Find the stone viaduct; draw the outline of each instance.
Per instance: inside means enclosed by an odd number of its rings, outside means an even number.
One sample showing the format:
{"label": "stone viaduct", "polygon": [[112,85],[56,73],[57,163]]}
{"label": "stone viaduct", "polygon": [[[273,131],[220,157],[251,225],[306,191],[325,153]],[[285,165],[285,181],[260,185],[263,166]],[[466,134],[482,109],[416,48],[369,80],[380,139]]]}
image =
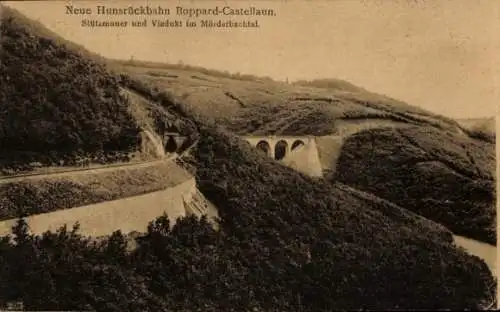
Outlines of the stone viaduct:
{"label": "stone viaduct", "polygon": [[289,166],[297,170],[312,176],[322,176],[322,170],[314,136],[280,136],[247,136],[241,137],[244,139],[252,146],[256,148],[275,160],[280,161]]}
{"label": "stone viaduct", "polygon": [[306,144],[310,144],[310,140],[314,140],[314,137],[302,136],[245,136],[244,139],[252,145],[265,153],[272,158],[276,160],[281,160],[286,157],[290,155],[291,152],[296,151],[303,148]]}

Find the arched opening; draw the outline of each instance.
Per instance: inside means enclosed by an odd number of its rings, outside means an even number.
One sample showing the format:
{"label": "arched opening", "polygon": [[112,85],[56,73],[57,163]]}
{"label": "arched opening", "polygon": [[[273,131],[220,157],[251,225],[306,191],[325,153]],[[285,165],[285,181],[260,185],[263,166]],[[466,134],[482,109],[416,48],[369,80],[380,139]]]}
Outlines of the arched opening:
{"label": "arched opening", "polygon": [[264,141],[260,141],[256,146],[258,150],[262,151],[263,152],[267,155],[268,155],[269,157],[271,148],[268,142]]}
{"label": "arched opening", "polygon": [[298,140],[294,141],[294,142],[291,147],[291,151],[292,151],[300,147],[302,147],[306,144],[301,140]]}
{"label": "arched opening", "polygon": [[169,153],[173,153],[177,151],[178,145],[177,147],[177,143],[175,140],[173,136],[168,136],[166,142],[165,147],[165,151]]}
{"label": "arched opening", "polygon": [[277,142],[275,146],[275,160],[282,160],[286,155],[288,144],[286,141],[282,140],[281,140]]}

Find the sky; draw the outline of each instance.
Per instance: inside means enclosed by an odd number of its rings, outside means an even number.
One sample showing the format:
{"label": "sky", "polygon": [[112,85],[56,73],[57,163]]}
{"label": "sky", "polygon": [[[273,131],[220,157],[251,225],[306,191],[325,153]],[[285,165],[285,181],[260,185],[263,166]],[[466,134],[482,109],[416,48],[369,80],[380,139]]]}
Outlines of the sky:
{"label": "sky", "polygon": [[[60,35],[106,57],[125,59],[135,59],[173,63],[177,62],[233,72],[267,76],[282,80],[329,78],[343,79],[365,88],[453,118],[473,118],[497,115],[498,92],[494,88],[500,83],[500,55],[493,51],[500,51],[500,1],[494,0],[332,0],[214,1],[210,0],[196,1],[134,1],[120,0],[116,1],[85,1],[3,2],[29,17],[39,21]],[[158,17],[158,19],[187,20],[175,14],[175,7],[194,8],[210,8],[217,6],[273,8],[277,16],[259,17],[259,29],[220,30],[197,28],[157,28],[150,25],[144,28],[90,28],[81,26],[81,19],[114,20],[144,20],[145,16],[99,16],[95,14],[86,16],[66,14],[66,5],[94,10],[100,4],[116,7],[148,5],[152,7],[160,6],[171,9],[171,15]],[[255,17],[236,17],[240,20],[254,20]],[[228,19],[228,17],[211,17],[219,19]],[[155,18],[147,17],[148,22]]]}

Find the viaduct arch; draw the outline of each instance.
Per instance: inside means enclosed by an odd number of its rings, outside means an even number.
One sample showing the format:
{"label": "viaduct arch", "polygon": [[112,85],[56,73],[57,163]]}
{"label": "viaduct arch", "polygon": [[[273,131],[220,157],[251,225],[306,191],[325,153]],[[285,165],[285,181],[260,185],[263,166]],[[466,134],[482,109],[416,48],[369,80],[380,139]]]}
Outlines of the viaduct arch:
{"label": "viaduct arch", "polygon": [[271,156],[271,148],[270,144],[266,141],[265,140],[261,140],[256,144],[256,148],[265,153],[266,155]]}
{"label": "viaduct arch", "polygon": [[280,161],[286,158],[296,151],[300,150],[310,144],[314,137],[298,136],[299,137],[291,136],[248,136],[243,138],[259,150],[268,156],[276,160]]}

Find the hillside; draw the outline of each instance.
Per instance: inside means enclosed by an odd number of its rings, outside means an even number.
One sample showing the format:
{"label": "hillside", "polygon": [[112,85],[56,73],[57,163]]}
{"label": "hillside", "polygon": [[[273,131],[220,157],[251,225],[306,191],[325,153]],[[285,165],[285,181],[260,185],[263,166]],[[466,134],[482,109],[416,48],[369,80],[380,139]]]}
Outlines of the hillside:
{"label": "hillside", "polygon": [[114,63],[121,65],[125,71],[159,88],[165,88],[182,100],[183,104],[227,127],[230,131],[241,134],[325,135],[338,133],[341,129],[336,128],[336,121],[355,121],[361,119],[374,119],[378,121],[399,122],[434,127],[460,133],[459,124],[454,120],[433,114],[424,110],[390,98],[370,92],[347,83],[336,82],[336,87],[332,88],[325,87],[324,80],[288,84],[267,79],[236,74],[214,75],[210,70],[202,71],[183,66],[166,66],[153,69],[151,64],[144,64],[138,61]]}
{"label": "hillside", "polygon": [[[232,311],[236,308],[241,311],[330,311],[334,309],[472,309],[484,307],[493,295],[495,283],[484,262],[452,246],[450,233],[440,226],[390,203],[341,184],[332,185],[311,179],[264,157],[233,136],[212,126],[200,125],[200,140],[190,162],[195,168],[200,189],[218,208],[222,218],[220,231],[214,231],[204,219],[185,218],[172,227],[162,217],[150,225],[148,233],[136,236],[136,249],[127,253],[127,244],[119,232],[97,245],[70,230],[36,237],[27,235],[22,224],[13,231],[18,245],[10,245],[5,241],[0,242],[1,278],[9,282],[10,288],[0,288],[5,300],[23,302],[27,308],[87,309],[92,308],[111,311],[131,310],[152,311],[165,310],[175,305],[178,311]],[[43,279],[33,272],[53,272]]]}
{"label": "hillside", "polygon": [[496,245],[495,171],[494,145],[469,138],[420,127],[407,127],[396,129],[382,128],[359,132],[348,138],[344,144],[337,166],[337,171],[328,177],[332,181],[341,181],[362,190],[370,192],[437,222],[441,223],[457,234],[469,237]]}
{"label": "hillside", "polygon": [[[391,203],[336,183],[332,186],[296,173],[291,169],[282,166],[253,151],[239,140],[214,129],[201,129],[201,141],[194,160],[198,169],[196,174],[200,188],[217,207],[222,218],[222,225],[236,240],[249,255],[245,258],[250,268],[248,280],[254,273],[261,277],[255,281],[256,297],[268,298],[267,307],[271,308],[273,298],[284,296],[280,290],[291,284],[302,285],[297,291],[308,304],[308,308],[314,311],[363,308],[376,309],[458,307],[463,304],[452,304],[442,297],[460,301],[458,294],[461,282],[447,288],[456,272],[472,272],[473,268],[463,262],[463,254],[450,245],[450,234],[435,223],[410,213]],[[252,263],[273,261],[273,268],[254,267]],[[296,310],[297,306],[283,304],[282,310]],[[293,295],[280,302],[294,302]],[[439,283],[436,274],[429,272],[435,272],[443,278]],[[304,254],[309,254],[309,260],[304,259]],[[439,298],[431,294],[440,293]]]}
{"label": "hillside", "polygon": [[[349,180],[311,178],[268,158],[235,135],[245,133],[276,133],[331,134],[340,131],[337,120],[379,119],[464,137],[458,146],[483,143],[465,136],[455,122],[369,92],[337,90],[334,96],[328,89],[290,85],[250,76],[215,74],[209,71],[195,73],[192,68],[154,69],[155,75],[147,74],[151,68],[112,63],[115,70],[125,66],[122,74],[114,73],[74,45],[66,45],[48,32],[34,30],[9,10],[4,10],[1,27],[2,68],[9,74],[2,77],[1,117],[9,122],[0,133],[0,142],[11,142],[2,146],[3,167],[26,166],[35,160],[49,166],[61,160],[141,152],[143,132],[148,131],[161,138],[162,132],[174,130],[188,137],[183,150],[189,149],[181,162],[196,179],[199,190],[218,210],[219,226],[214,229],[205,218],[183,217],[173,225],[163,215],[152,221],[146,233],[136,235],[136,249],[128,248],[123,233],[117,232],[99,241],[78,235],[78,226],[38,236],[30,235],[23,219],[12,229],[12,237],[0,237],[0,309],[12,302],[22,302],[26,310],[157,311],[322,311],[364,309],[480,309],[493,304],[496,282],[484,261],[453,245],[451,232],[443,226],[411,211],[404,202],[397,203],[361,186],[357,189]],[[176,166],[151,166],[156,173],[125,170],[124,174],[74,178],[34,179],[3,185],[0,190],[0,217],[45,212],[55,205],[70,206],[146,192],[170,185]],[[488,154],[476,161],[477,171],[464,171],[468,164],[456,146],[443,156],[432,139],[425,148],[442,157],[450,157],[465,176],[488,180]],[[347,139],[361,135],[350,130]],[[273,120],[270,111],[282,116]]]}
{"label": "hillside", "polygon": [[[337,182],[331,183],[311,178],[270,160],[233,135],[206,121],[206,116],[193,113],[193,119],[198,120],[200,140],[189,161],[195,172],[199,188],[208,199],[217,206],[223,231],[238,252],[238,278],[249,281],[255,300],[263,312],[271,309],[297,310],[300,305],[306,311],[327,311],[336,308],[352,309],[359,308],[362,301],[364,308],[381,309],[401,308],[460,307],[462,303],[453,304],[429,294],[438,291],[444,296],[442,286],[449,284],[447,272],[472,272],[472,267],[459,269],[454,265],[469,257],[451,245],[451,233],[443,227],[388,201]],[[283,288],[307,283],[296,289],[298,299],[294,299],[293,294],[283,294]],[[439,273],[444,280],[438,282],[433,274],[419,274],[420,270]],[[451,300],[459,284],[455,284],[448,289]],[[330,272],[322,280],[315,272]],[[367,285],[377,285],[376,289],[367,290]],[[339,282],[332,289],[332,279]],[[412,281],[412,287],[406,287],[408,280]],[[242,303],[237,299],[232,306]],[[333,265],[337,270],[327,271]],[[383,264],[373,267],[373,262]]]}
{"label": "hillside", "polygon": [[[496,245],[496,213],[494,207],[495,190],[494,186],[495,168],[495,134],[490,123],[484,121],[464,122],[437,115],[386,96],[373,93],[344,81],[333,79],[321,79],[313,81],[301,81],[291,84],[256,77],[212,71],[178,65],[163,65],[132,61],[118,62],[126,72],[159,89],[164,88],[180,100],[183,106],[239,135],[314,135],[325,178],[333,183],[337,180],[369,192],[443,224],[457,233]],[[343,145],[338,146],[336,135],[342,139]]]}
{"label": "hillside", "polygon": [[[1,142],[0,155],[0,174],[11,174],[32,169],[37,166],[72,166],[83,163],[110,163],[118,161],[127,161],[141,153],[142,137],[141,132],[146,131],[155,132],[161,128],[166,129],[174,127],[176,132],[184,132],[182,120],[163,109],[147,104],[135,105],[123,89],[119,77],[111,74],[106,66],[87,57],[92,54],[54,36],[39,24],[30,21],[11,9],[3,8],[0,26],[1,75],[0,80],[0,131]],[[136,108],[142,105],[142,110]]]}
{"label": "hillside", "polygon": [[[56,35],[38,23],[28,19],[16,11],[2,6],[0,29],[0,66],[3,74],[0,81],[0,220],[60,210],[162,190],[185,179],[173,163],[159,161],[171,159],[173,150],[168,149],[162,136],[165,131],[177,133],[186,139],[174,151],[181,152],[191,145],[196,135],[192,123],[168,108],[161,106],[138,95],[131,80],[111,72],[102,57]],[[20,174],[41,174],[33,179],[16,177]]]}

